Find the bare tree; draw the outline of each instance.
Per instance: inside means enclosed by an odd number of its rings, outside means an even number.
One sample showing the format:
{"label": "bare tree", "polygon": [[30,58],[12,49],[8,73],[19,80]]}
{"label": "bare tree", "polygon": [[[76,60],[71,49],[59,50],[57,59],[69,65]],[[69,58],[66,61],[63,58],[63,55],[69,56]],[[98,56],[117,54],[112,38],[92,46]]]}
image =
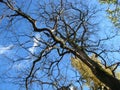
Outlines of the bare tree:
{"label": "bare tree", "polygon": [[[120,82],[115,76],[111,75],[104,70],[100,65],[89,57],[93,53],[103,61],[103,65],[107,68],[113,65],[117,66],[113,69],[113,73],[119,65],[119,62],[115,62],[110,65],[107,64],[107,60],[112,59],[110,54],[119,53],[119,49],[117,48],[112,49],[111,47],[107,47],[106,45],[111,43],[107,42],[115,37],[119,34],[115,32],[111,34],[109,33],[102,36],[99,34],[104,31],[98,28],[99,23],[98,17],[100,19],[101,9],[96,7],[98,6],[91,3],[91,4],[85,1],[81,0],[76,1],[66,0],[26,0],[22,0],[17,2],[17,0],[0,0],[1,10],[0,12],[1,20],[0,32],[2,40],[2,45],[8,45],[12,44],[11,52],[10,54],[2,53],[1,56],[12,62],[11,66],[6,72],[2,73],[3,77],[0,78],[6,78],[12,82],[21,86],[27,90],[39,88],[41,90],[45,90],[46,88],[50,88],[57,89],[63,86],[68,86],[71,82],[85,82],[81,80],[77,73],[75,78],[75,79],[69,77],[73,77],[69,71],[71,69],[70,58],[73,56],[78,58],[89,67],[92,72],[98,79],[112,90],[120,90]],[[20,65],[19,69],[16,68]],[[12,73],[14,70],[14,74]]]}

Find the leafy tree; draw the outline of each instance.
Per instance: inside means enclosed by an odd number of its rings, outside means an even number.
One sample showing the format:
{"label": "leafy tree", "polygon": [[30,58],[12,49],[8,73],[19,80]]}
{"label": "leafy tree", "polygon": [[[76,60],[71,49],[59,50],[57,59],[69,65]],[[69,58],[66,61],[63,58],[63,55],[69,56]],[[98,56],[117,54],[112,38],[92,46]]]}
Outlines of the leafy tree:
{"label": "leafy tree", "polygon": [[[93,73],[89,67],[80,60],[77,58],[72,57],[71,59],[73,67],[75,67],[80,73],[81,75],[82,73],[82,78],[86,80],[88,82],[86,82],[89,87],[90,85],[90,87],[94,89],[92,90],[99,90],[97,89],[104,90],[104,89],[107,90],[105,89],[109,90],[109,87],[108,87],[97,78],[96,77]],[[105,72],[113,76],[114,77],[115,75],[117,79],[118,78],[119,80],[118,72],[114,72],[116,73],[112,72],[114,70],[115,66],[107,67],[104,66],[100,61],[100,59],[99,61],[95,55],[94,53],[90,58],[96,62],[103,68],[104,68]]]}
{"label": "leafy tree", "polygon": [[120,20],[120,17],[119,19],[120,15],[120,1],[118,0],[99,0],[102,4],[106,4],[106,6],[107,4],[106,11],[108,14],[108,18],[113,22],[116,27],[120,28],[120,22],[119,24]]}
{"label": "leafy tree", "polygon": [[[36,90],[59,89],[63,89],[69,88],[70,83],[82,90],[84,82],[85,82],[92,87],[92,83],[94,88],[100,88],[100,90],[102,85],[107,89],[116,90],[120,90],[120,83],[119,78],[116,78],[115,71],[118,68],[119,64],[115,58],[119,60],[118,56],[120,51],[119,44],[112,43],[119,38],[119,33],[115,31],[109,30],[109,32],[100,26],[101,18],[105,18],[101,15],[106,12],[101,10],[100,6],[97,2],[93,1],[92,2],[87,0],[86,1],[80,0],[73,1],[69,0],[9,0],[0,0],[0,18],[1,16],[0,37],[1,41],[0,43],[2,48],[0,54],[1,62],[2,72],[0,75],[2,80],[9,82],[11,82],[15,84],[20,85],[20,89],[32,90]],[[100,58],[99,60],[93,59],[95,57]],[[74,73],[74,71],[73,67],[77,68]],[[80,74],[76,74],[77,71],[78,70]],[[94,55],[94,57],[89,56]]]}

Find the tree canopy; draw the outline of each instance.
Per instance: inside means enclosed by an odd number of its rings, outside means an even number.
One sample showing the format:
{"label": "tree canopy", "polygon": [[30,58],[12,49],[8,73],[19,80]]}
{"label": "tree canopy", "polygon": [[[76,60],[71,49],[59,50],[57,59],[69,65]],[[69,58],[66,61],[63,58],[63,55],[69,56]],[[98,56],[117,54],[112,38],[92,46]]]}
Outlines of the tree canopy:
{"label": "tree canopy", "polygon": [[[1,65],[0,63],[1,68],[0,79],[0,83],[5,84],[3,83],[15,84],[11,87],[15,89],[19,87],[19,88],[25,90],[66,90],[72,88],[75,90],[83,90],[88,85],[89,88],[93,90],[120,90],[119,68],[119,64],[120,44],[118,43],[120,38],[119,33],[119,12],[118,7],[115,7],[113,11],[111,11],[110,7],[107,7],[106,4],[113,5],[112,7],[119,5],[117,0],[98,0],[100,1],[92,0],[57,0],[0,0],[0,35],[0,59]],[[113,22],[112,24],[109,19]]]}
{"label": "tree canopy", "polygon": [[106,12],[108,13],[108,17],[113,23],[116,27],[120,28],[119,24],[120,26],[120,17],[119,19],[120,15],[120,1],[118,0],[99,0],[102,4],[106,4]]}

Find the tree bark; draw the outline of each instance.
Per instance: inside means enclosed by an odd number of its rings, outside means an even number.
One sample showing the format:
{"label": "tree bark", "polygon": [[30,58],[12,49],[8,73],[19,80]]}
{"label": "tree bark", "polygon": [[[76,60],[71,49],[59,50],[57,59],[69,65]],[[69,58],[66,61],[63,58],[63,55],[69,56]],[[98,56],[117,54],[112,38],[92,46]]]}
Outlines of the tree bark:
{"label": "tree bark", "polygon": [[76,56],[81,60],[91,69],[93,73],[98,79],[112,90],[120,90],[120,80],[119,80],[113,76],[111,75],[107,72],[97,63],[93,60],[90,59],[85,52],[81,50],[80,52],[79,50],[79,54],[77,53],[76,52]]}

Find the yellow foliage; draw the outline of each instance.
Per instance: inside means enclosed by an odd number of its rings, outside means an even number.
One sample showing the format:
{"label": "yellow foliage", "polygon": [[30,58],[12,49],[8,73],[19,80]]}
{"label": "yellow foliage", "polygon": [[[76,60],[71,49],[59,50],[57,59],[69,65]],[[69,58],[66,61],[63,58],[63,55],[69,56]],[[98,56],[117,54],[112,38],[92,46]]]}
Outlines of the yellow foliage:
{"label": "yellow foliage", "polygon": [[100,84],[100,81],[96,78],[92,72],[89,67],[80,60],[76,58],[71,58],[72,63],[71,61],[73,67],[77,69],[85,80],[86,80],[88,85],[90,85],[90,82],[93,80],[96,84]]}
{"label": "yellow foliage", "polygon": [[[96,78],[96,77],[92,72],[91,70],[87,65],[77,58],[72,57],[71,59],[71,63],[74,68],[77,69],[82,76],[87,82],[87,85],[91,86],[90,85],[93,81],[95,88],[97,86],[98,87],[102,85],[103,86],[105,86],[100,80]],[[103,68],[105,69],[105,71],[112,75],[112,73],[110,69],[108,67],[107,70],[104,66],[104,65],[101,64],[100,60],[97,59],[94,54],[90,57],[90,58],[96,62]]]}
{"label": "yellow foliage", "polygon": [[116,78],[120,80],[120,72],[116,72]]}

